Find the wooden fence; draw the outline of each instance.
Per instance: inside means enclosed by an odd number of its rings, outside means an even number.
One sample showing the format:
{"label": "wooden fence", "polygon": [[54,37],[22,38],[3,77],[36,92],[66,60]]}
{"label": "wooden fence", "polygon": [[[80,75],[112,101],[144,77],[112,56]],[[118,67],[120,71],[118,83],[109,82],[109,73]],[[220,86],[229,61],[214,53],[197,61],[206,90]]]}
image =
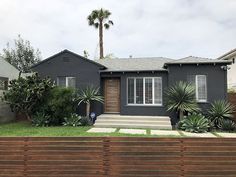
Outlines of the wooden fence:
{"label": "wooden fence", "polygon": [[158,138],[126,137],[0,137],[0,177],[73,177],[77,176],[88,177],[166,177],[222,177],[236,177],[236,139],[226,138]]}
{"label": "wooden fence", "polygon": [[233,120],[236,122],[236,93],[228,93],[228,99],[231,104],[235,106],[235,109],[234,116]]}

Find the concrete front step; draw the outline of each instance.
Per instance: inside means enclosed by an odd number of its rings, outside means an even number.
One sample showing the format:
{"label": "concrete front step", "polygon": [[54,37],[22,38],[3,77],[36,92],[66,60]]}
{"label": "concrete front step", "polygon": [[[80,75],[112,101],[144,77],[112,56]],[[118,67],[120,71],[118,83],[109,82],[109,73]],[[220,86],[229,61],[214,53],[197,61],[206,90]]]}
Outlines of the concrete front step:
{"label": "concrete front step", "polygon": [[162,129],[172,129],[171,123],[170,122],[170,118],[167,116],[132,116],[128,115],[108,114],[103,114],[99,116],[98,116],[94,126],[96,127],[107,128],[143,128]]}
{"label": "concrete front step", "polygon": [[141,128],[156,129],[171,130],[172,128],[173,127],[169,124],[170,125],[162,125],[146,124],[127,124],[121,123],[117,124],[111,123],[95,123],[94,127],[95,125],[95,127],[108,128]]}
{"label": "concrete front step", "polygon": [[155,121],[151,120],[122,120],[118,119],[114,120],[108,119],[110,120],[103,119],[99,119],[95,121],[97,122],[95,123],[112,123],[116,124],[114,123],[121,124],[119,123],[130,124],[152,124],[165,125],[169,125],[170,123],[170,121],[156,120]]}
{"label": "concrete front step", "polygon": [[151,120],[149,121],[154,120],[165,120],[170,121],[170,118],[167,116],[133,116],[125,115],[109,114],[103,114],[97,117],[98,121],[100,119],[108,119],[106,120],[110,119],[115,120],[113,119],[126,120]]}

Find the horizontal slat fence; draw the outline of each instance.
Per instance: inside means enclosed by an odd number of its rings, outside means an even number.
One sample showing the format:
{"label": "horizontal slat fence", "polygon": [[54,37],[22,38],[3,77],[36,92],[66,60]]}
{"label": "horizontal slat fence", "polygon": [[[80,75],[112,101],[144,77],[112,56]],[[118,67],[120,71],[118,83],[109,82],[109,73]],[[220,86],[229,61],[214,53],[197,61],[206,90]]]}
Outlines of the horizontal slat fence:
{"label": "horizontal slat fence", "polygon": [[236,177],[236,139],[230,138],[156,138],[134,137],[0,137],[0,177],[44,177],[48,176],[57,177],[73,177],[77,176],[90,177],[144,177],[210,177]]}

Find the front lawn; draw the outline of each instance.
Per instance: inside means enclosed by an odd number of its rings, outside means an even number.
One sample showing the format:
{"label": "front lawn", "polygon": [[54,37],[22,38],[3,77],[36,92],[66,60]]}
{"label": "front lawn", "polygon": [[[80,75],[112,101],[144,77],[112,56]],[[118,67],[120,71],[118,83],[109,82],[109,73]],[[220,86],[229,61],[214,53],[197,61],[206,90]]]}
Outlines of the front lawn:
{"label": "front lawn", "polygon": [[84,127],[81,126],[77,127],[66,126],[50,127],[34,127],[28,122],[15,122],[17,123],[0,124],[0,136],[71,136],[120,136],[134,136],[147,137],[149,136],[154,137],[149,134],[150,135],[135,135],[118,133],[117,131],[113,133],[87,133],[87,129],[88,130],[93,127],[92,126],[88,126]]}

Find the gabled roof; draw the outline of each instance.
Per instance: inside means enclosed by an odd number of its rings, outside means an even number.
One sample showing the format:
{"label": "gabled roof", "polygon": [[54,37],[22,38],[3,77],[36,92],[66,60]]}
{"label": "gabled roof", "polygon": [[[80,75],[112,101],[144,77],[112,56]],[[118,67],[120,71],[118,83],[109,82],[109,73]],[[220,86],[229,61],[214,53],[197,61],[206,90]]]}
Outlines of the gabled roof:
{"label": "gabled roof", "polygon": [[49,57],[50,58],[45,59],[38,63],[32,66],[31,68],[33,68],[52,59],[64,53],[68,53],[80,58],[86,61],[96,65],[100,67],[101,69],[105,69],[106,67],[96,62],[95,62],[92,60],[86,58],[77,54],[66,49],[54,55]]}
{"label": "gabled roof", "polygon": [[234,49],[233,49],[219,57],[216,59],[229,60],[233,58],[231,57],[236,57],[236,48]]}
{"label": "gabled roof", "polygon": [[212,64],[217,63],[226,63],[230,64],[231,62],[232,61],[219,60],[207,58],[197,57],[193,56],[189,56],[181,59],[175,60],[169,61],[171,62],[166,62],[165,65],[176,64],[209,64],[214,63]]}
{"label": "gabled roof", "polygon": [[106,59],[94,60],[98,63],[105,66],[107,69],[102,72],[109,72],[107,71],[114,72],[119,72],[146,71],[163,71],[167,70],[163,68],[164,64],[164,63],[172,61],[172,59],[160,57],[150,57],[146,58],[122,58],[110,59]]}
{"label": "gabled roof", "polygon": [[5,60],[4,58],[0,57],[0,77],[6,77],[10,79],[14,79],[18,77],[19,75],[19,70]]}

